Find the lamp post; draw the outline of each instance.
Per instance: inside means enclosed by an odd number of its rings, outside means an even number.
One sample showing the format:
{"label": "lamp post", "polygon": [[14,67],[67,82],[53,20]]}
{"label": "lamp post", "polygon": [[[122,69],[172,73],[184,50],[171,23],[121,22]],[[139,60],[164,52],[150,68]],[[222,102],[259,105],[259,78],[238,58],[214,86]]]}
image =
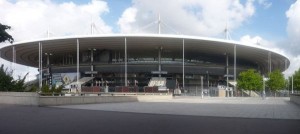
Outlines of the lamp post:
{"label": "lamp post", "polygon": [[94,65],[93,66],[94,62],[94,52],[97,50],[94,48],[89,48],[90,52],[90,60],[91,64],[90,62],[91,73],[91,77],[93,77]]}
{"label": "lamp post", "polygon": [[263,76],[263,90],[262,99],[265,100],[266,98],[265,85],[265,81],[268,79],[264,77],[264,74]]}
{"label": "lamp post", "polygon": [[293,90],[293,74],[292,76],[292,87],[291,91],[292,89],[292,95],[294,93]]}
{"label": "lamp post", "polygon": [[51,65],[48,63],[50,63],[49,58],[50,55],[51,57],[52,53],[45,53],[45,54],[47,57],[47,66]]}
{"label": "lamp post", "polygon": [[209,96],[210,96],[210,92],[209,81],[209,73],[210,72],[206,71],[207,75],[207,91]]}
{"label": "lamp post", "polygon": [[47,58],[47,66],[46,64],[47,70],[47,77],[48,79],[46,81],[46,85],[48,80],[49,82],[50,89],[52,86],[51,80],[52,82],[50,71],[51,73],[50,68],[50,56],[52,56],[52,53],[45,53],[45,54]]}
{"label": "lamp post", "polygon": [[201,76],[201,96],[202,100],[204,95],[203,94],[203,76]]}

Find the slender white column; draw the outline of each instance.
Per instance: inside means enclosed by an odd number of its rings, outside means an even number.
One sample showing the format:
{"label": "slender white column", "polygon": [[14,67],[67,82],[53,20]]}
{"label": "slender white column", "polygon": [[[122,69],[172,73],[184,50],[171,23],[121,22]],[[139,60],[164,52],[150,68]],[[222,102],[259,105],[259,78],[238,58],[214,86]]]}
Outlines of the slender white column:
{"label": "slender white column", "polygon": [[77,83],[77,87],[79,84],[79,39],[77,39],[77,82],[76,80]]}
{"label": "slender white column", "polygon": [[16,53],[15,46],[13,46],[13,63],[16,63]]}
{"label": "slender white column", "polygon": [[117,55],[116,57],[117,53],[116,55],[117,52],[115,50],[115,64],[118,60],[117,59]]}
{"label": "slender white column", "polygon": [[294,93],[293,90],[293,74],[292,77],[292,95]]}
{"label": "slender white column", "polygon": [[272,65],[271,67],[272,63],[271,52],[268,53],[268,57],[269,61],[268,59],[269,63],[269,73],[271,73],[272,69]]}
{"label": "slender white column", "polygon": [[226,78],[226,82],[227,80],[226,84],[227,90],[229,86],[228,84],[229,78],[229,76],[228,78],[229,72],[229,66],[228,59],[228,55],[226,52],[226,76],[227,74]]}
{"label": "slender white column", "polygon": [[207,75],[207,88],[209,92],[209,73],[210,72],[206,71]]}
{"label": "slender white column", "polygon": [[285,70],[284,71],[288,70],[287,69],[287,65],[288,67],[287,63],[287,59],[285,59]]}
{"label": "slender white column", "polygon": [[11,67],[12,69],[11,68],[12,72],[12,75],[14,78],[15,70],[16,57],[16,53],[15,46],[11,47],[13,48],[13,53],[12,58],[13,56],[13,62]]}
{"label": "slender white column", "polygon": [[[90,65],[91,69],[91,77],[94,77],[93,73],[94,69],[93,63],[94,65],[93,61],[94,63],[94,57],[93,59],[94,53],[94,48],[91,48],[91,56],[90,54],[91,58],[91,67]],[[93,82],[92,85],[93,87]]]}
{"label": "slender white column", "polygon": [[185,56],[184,55],[185,55],[184,51],[185,45],[184,38],[182,44],[183,42],[182,46],[183,45],[183,56],[181,57],[183,57],[182,61],[183,65],[183,73],[182,77],[183,81],[183,86],[182,84],[184,90],[185,84],[185,61],[184,60]]}
{"label": "slender white column", "polygon": [[40,71],[39,74],[39,87],[41,91],[42,85],[42,75],[43,71],[42,73],[43,66],[42,63],[43,65],[42,60],[43,62],[42,53],[43,53],[42,50],[42,44],[43,43],[39,42],[39,66],[40,64],[39,68],[40,66],[39,71]]}
{"label": "slender white column", "polygon": [[43,46],[41,42],[41,51],[40,49],[41,53],[41,75],[40,73],[41,81],[41,88],[43,86],[43,82],[42,84],[43,78]]}
{"label": "slender white column", "polygon": [[41,90],[41,77],[40,79],[41,71],[41,51],[40,53],[41,47],[41,43],[39,42],[38,46],[39,46],[38,50],[39,54],[38,53],[39,57],[38,63],[39,65],[39,70],[38,68],[39,72],[39,90]]}
{"label": "slender white column", "polygon": [[237,85],[236,82],[236,74],[237,76],[236,71],[236,43],[234,46],[234,81],[235,83],[234,90],[236,93],[235,93],[237,97],[237,92],[236,85]]}
{"label": "slender white column", "polygon": [[94,30],[93,23],[91,23],[91,35],[93,35],[94,34]]}
{"label": "slender white column", "polygon": [[159,48],[158,59],[158,65],[159,77],[161,77],[161,55],[162,47]]}
{"label": "slender white column", "polygon": [[[47,77],[45,81],[45,85],[49,85],[48,82],[48,77],[50,76],[49,63],[49,54],[47,53],[45,53],[46,57],[46,62],[47,72],[47,76],[45,77]],[[50,86],[51,86],[51,85],[50,84]]]}
{"label": "slender white column", "polygon": [[263,99],[266,99],[265,84],[265,78],[263,74],[263,96],[262,94]]}
{"label": "slender white column", "polygon": [[201,97],[202,99],[204,95],[203,92],[203,76],[201,76]]}
{"label": "slender white column", "polygon": [[158,20],[158,34],[161,34],[161,20],[160,15],[159,13]]}
{"label": "slender white column", "polygon": [[127,40],[125,37],[125,58],[124,56],[125,62],[125,86],[128,86],[127,83],[128,85],[127,80]]}
{"label": "slender white column", "polygon": [[49,62],[50,58],[49,55],[50,57],[50,53],[48,54],[49,53],[45,53],[47,57],[47,66],[49,66],[50,60]]}

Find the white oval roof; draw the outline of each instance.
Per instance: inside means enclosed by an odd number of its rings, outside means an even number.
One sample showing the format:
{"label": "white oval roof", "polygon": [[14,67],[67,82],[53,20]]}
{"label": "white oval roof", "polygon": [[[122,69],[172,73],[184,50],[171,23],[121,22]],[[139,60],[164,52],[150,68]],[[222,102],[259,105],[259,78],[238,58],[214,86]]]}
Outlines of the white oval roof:
{"label": "white oval roof", "polygon": [[288,58],[282,54],[272,51],[257,45],[249,45],[234,41],[229,40],[217,39],[213,38],[179,35],[151,34],[105,34],[103,35],[91,35],[77,36],[61,37],[41,39],[17,42],[12,45],[0,48],[1,53],[1,57],[7,60],[12,62],[13,53],[12,52],[12,47],[15,46],[17,56],[16,57],[16,62],[20,64],[37,67],[38,49],[38,45],[40,41],[43,47],[43,52],[60,53],[72,52],[76,52],[76,47],[77,39],[79,39],[80,45],[80,50],[86,50],[89,48],[104,48],[114,50],[124,50],[124,43],[126,37],[129,54],[131,50],[132,51],[138,51],[142,49],[153,49],[162,46],[166,49],[179,52],[182,51],[182,45],[184,39],[185,49],[185,53],[187,54],[190,52],[204,53],[214,55],[224,55],[225,52],[233,57],[234,51],[234,47],[236,44],[237,52],[237,59],[242,59],[250,61],[257,64],[261,67],[268,68],[268,56],[271,52],[272,62],[272,68],[276,68],[283,71],[289,67],[290,63]]}

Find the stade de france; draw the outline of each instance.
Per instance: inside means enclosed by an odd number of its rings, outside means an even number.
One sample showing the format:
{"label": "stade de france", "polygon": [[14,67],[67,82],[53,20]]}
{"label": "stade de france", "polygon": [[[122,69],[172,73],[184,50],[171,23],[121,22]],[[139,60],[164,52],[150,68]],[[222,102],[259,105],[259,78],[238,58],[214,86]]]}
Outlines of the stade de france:
{"label": "stade de france", "polygon": [[266,76],[271,71],[277,69],[283,72],[289,67],[290,63],[287,57],[274,51],[269,50],[258,45],[247,45],[236,41],[194,36],[162,34],[103,34],[99,35],[89,35],[49,38],[18,42],[6,47],[0,48],[2,58],[8,61],[32,67],[38,68],[39,72],[37,78],[40,88],[42,85],[59,86],[63,86],[66,92],[80,93],[81,92],[123,92],[128,93],[132,92],[147,93],[172,93],[176,89],[182,92],[198,92],[194,89],[204,89],[206,94],[214,96],[228,96],[227,91],[231,93],[231,96],[237,92],[236,85],[236,80],[239,73],[248,69],[255,69],[261,74]]}

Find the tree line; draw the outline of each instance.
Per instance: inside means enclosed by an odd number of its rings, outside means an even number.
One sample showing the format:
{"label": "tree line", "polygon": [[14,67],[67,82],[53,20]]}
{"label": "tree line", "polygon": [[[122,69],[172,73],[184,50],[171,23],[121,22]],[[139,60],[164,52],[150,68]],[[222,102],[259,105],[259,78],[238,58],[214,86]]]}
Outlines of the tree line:
{"label": "tree line", "polygon": [[293,89],[297,91],[298,90],[300,90],[300,68],[297,72],[296,70],[295,73],[287,79],[285,79],[283,73],[279,70],[275,70],[269,73],[267,76],[263,76],[255,70],[253,69],[249,69],[249,70],[241,72],[238,77],[237,83],[237,87],[240,89],[242,89],[252,91],[262,91],[264,87],[263,86],[264,80],[265,82],[265,88],[274,93],[275,97],[277,92],[280,90],[286,89],[291,90],[292,88],[292,77],[293,75]]}
{"label": "tree line", "polygon": [[[3,64],[2,64],[0,68],[0,91],[4,91],[21,92],[34,92],[38,91],[37,89],[37,85],[30,85],[30,86],[25,84],[25,80],[28,74],[28,72],[22,79],[20,75],[19,78],[15,80],[13,77],[13,72],[12,70],[8,70],[8,68],[5,68]],[[12,29],[11,28],[11,27],[0,23],[0,43],[7,41],[11,43],[15,42],[14,41],[14,39],[6,30]],[[44,93],[61,93],[62,89],[62,87],[58,87],[52,86],[54,87],[49,87],[48,85],[44,85],[41,89],[41,92]]]}

